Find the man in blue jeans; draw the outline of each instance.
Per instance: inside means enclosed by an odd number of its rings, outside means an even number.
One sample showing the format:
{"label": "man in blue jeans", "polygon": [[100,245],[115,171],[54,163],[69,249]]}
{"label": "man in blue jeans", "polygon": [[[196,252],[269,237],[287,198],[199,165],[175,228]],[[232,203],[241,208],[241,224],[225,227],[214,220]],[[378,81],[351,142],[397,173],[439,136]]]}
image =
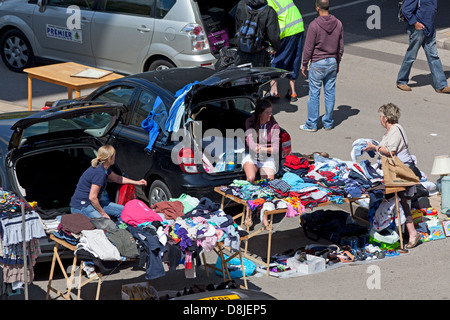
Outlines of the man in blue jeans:
{"label": "man in blue jeans", "polygon": [[323,126],[325,130],[331,130],[334,126],[333,113],[335,102],[335,85],[340,62],[344,51],[343,28],[342,23],[334,16],[329,14],[329,0],[316,0],[316,9],[320,15],[310,23],[306,36],[303,54],[302,67],[302,73],[304,77],[310,61],[309,78],[308,118],[305,124],[300,126],[300,129],[310,132],[318,131],[317,125],[319,117],[319,102],[322,85],[324,86],[325,106],[325,114],[322,119]]}
{"label": "man in blue jeans", "polygon": [[431,73],[435,91],[439,93],[450,93],[450,88],[448,85],[441,61],[438,55],[436,44],[436,32],[434,24],[435,17],[437,10],[437,0],[419,0],[406,0],[403,6],[402,10],[408,22],[407,31],[409,38],[409,45],[400,69],[398,75],[397,82],[397,86],[400,90],[407,91],[413,90],[408,85],[410,72],[413,64],[417,56],[420,46],[424,49]]}

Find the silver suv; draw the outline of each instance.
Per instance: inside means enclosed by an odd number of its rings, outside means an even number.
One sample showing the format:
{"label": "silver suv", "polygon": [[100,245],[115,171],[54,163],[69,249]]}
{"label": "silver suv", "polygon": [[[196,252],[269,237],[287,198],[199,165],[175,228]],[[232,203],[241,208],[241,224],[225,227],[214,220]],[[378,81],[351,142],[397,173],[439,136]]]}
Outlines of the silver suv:
{"label": "silver suv", "polygon": [[0,0],[0,51],[2,59],[9,69],[18,72],[33,65],[37,57],[60,61],[71,61],[122,73],[131,74],[152,70],[175,67],[212,66],[216,60],[213,53],[217,53],[218,45],[228,44],[229,33],[233,32],[234,24],[229,12],[239,1],[199,0]]}

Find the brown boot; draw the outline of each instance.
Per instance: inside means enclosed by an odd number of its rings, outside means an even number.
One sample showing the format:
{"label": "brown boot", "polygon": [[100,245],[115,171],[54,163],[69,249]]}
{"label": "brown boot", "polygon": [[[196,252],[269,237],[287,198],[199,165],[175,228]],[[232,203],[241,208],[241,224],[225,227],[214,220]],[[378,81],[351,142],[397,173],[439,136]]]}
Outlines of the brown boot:
{"label": "brown boot", "polygon": [[441,89],[435,91],[438,93],[450,93],[450,87],[448,86],[445,87]]}
{"label": "brown boot", "polygon": [[411,87],[406,84],[397,84],[397,88],[398,88],[403,91],[412,91]]}

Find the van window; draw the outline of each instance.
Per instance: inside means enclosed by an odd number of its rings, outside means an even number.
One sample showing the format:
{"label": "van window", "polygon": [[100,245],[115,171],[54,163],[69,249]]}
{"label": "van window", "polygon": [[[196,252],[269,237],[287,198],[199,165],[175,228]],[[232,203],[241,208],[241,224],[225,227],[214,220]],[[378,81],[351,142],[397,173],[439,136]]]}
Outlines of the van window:
{"label": "van window", "polygon": [[48,0],[47,4],[51,6],[66,7],[73,5],[77,6],[81,9],[85,9],[90,10],[93,8],[95,0]]}
{"label": "van window", "polygon": [[147,16],[151,15],[154,4],[154,0],[144,0],[146,1],[138,0],[105,0],[104,5],[104,11],[111,12],[127,14]]}
{"label": "van window", "polygon": [[161,19],[165,17],[166,15],[175,4],[176,2],[176,0],[156,0],[156,4],[155,17]]}

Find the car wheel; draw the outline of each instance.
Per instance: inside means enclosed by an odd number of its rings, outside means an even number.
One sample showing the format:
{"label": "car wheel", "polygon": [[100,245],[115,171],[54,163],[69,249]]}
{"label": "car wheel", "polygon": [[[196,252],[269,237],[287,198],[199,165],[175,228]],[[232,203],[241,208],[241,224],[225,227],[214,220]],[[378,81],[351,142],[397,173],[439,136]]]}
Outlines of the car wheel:
{"label": "car wheel", "polygon": [[172,195],[168,187],[165,183],[160,180],[155,180],[151,185],[149,192],[149,200],[150,206],[163,201],[169,201],[169,200],[172,196]]}
{"label": "car wheel", "polygon": [[173,68],[175,68],[175,65],[171,62],[167,60],[161,59],[160,59],[151,63],[148,71],[161,70]]}
{"label": "car wheel", "polygon": [[7,67],[11,70],[15,72],[22,72],[24,69],[32,66],[34,62],[34,54],[32,49],[30,43],[26,37],[21,31],[17,30],[8,30],[3,36],[0,41],[1,55],[3,61]]}

